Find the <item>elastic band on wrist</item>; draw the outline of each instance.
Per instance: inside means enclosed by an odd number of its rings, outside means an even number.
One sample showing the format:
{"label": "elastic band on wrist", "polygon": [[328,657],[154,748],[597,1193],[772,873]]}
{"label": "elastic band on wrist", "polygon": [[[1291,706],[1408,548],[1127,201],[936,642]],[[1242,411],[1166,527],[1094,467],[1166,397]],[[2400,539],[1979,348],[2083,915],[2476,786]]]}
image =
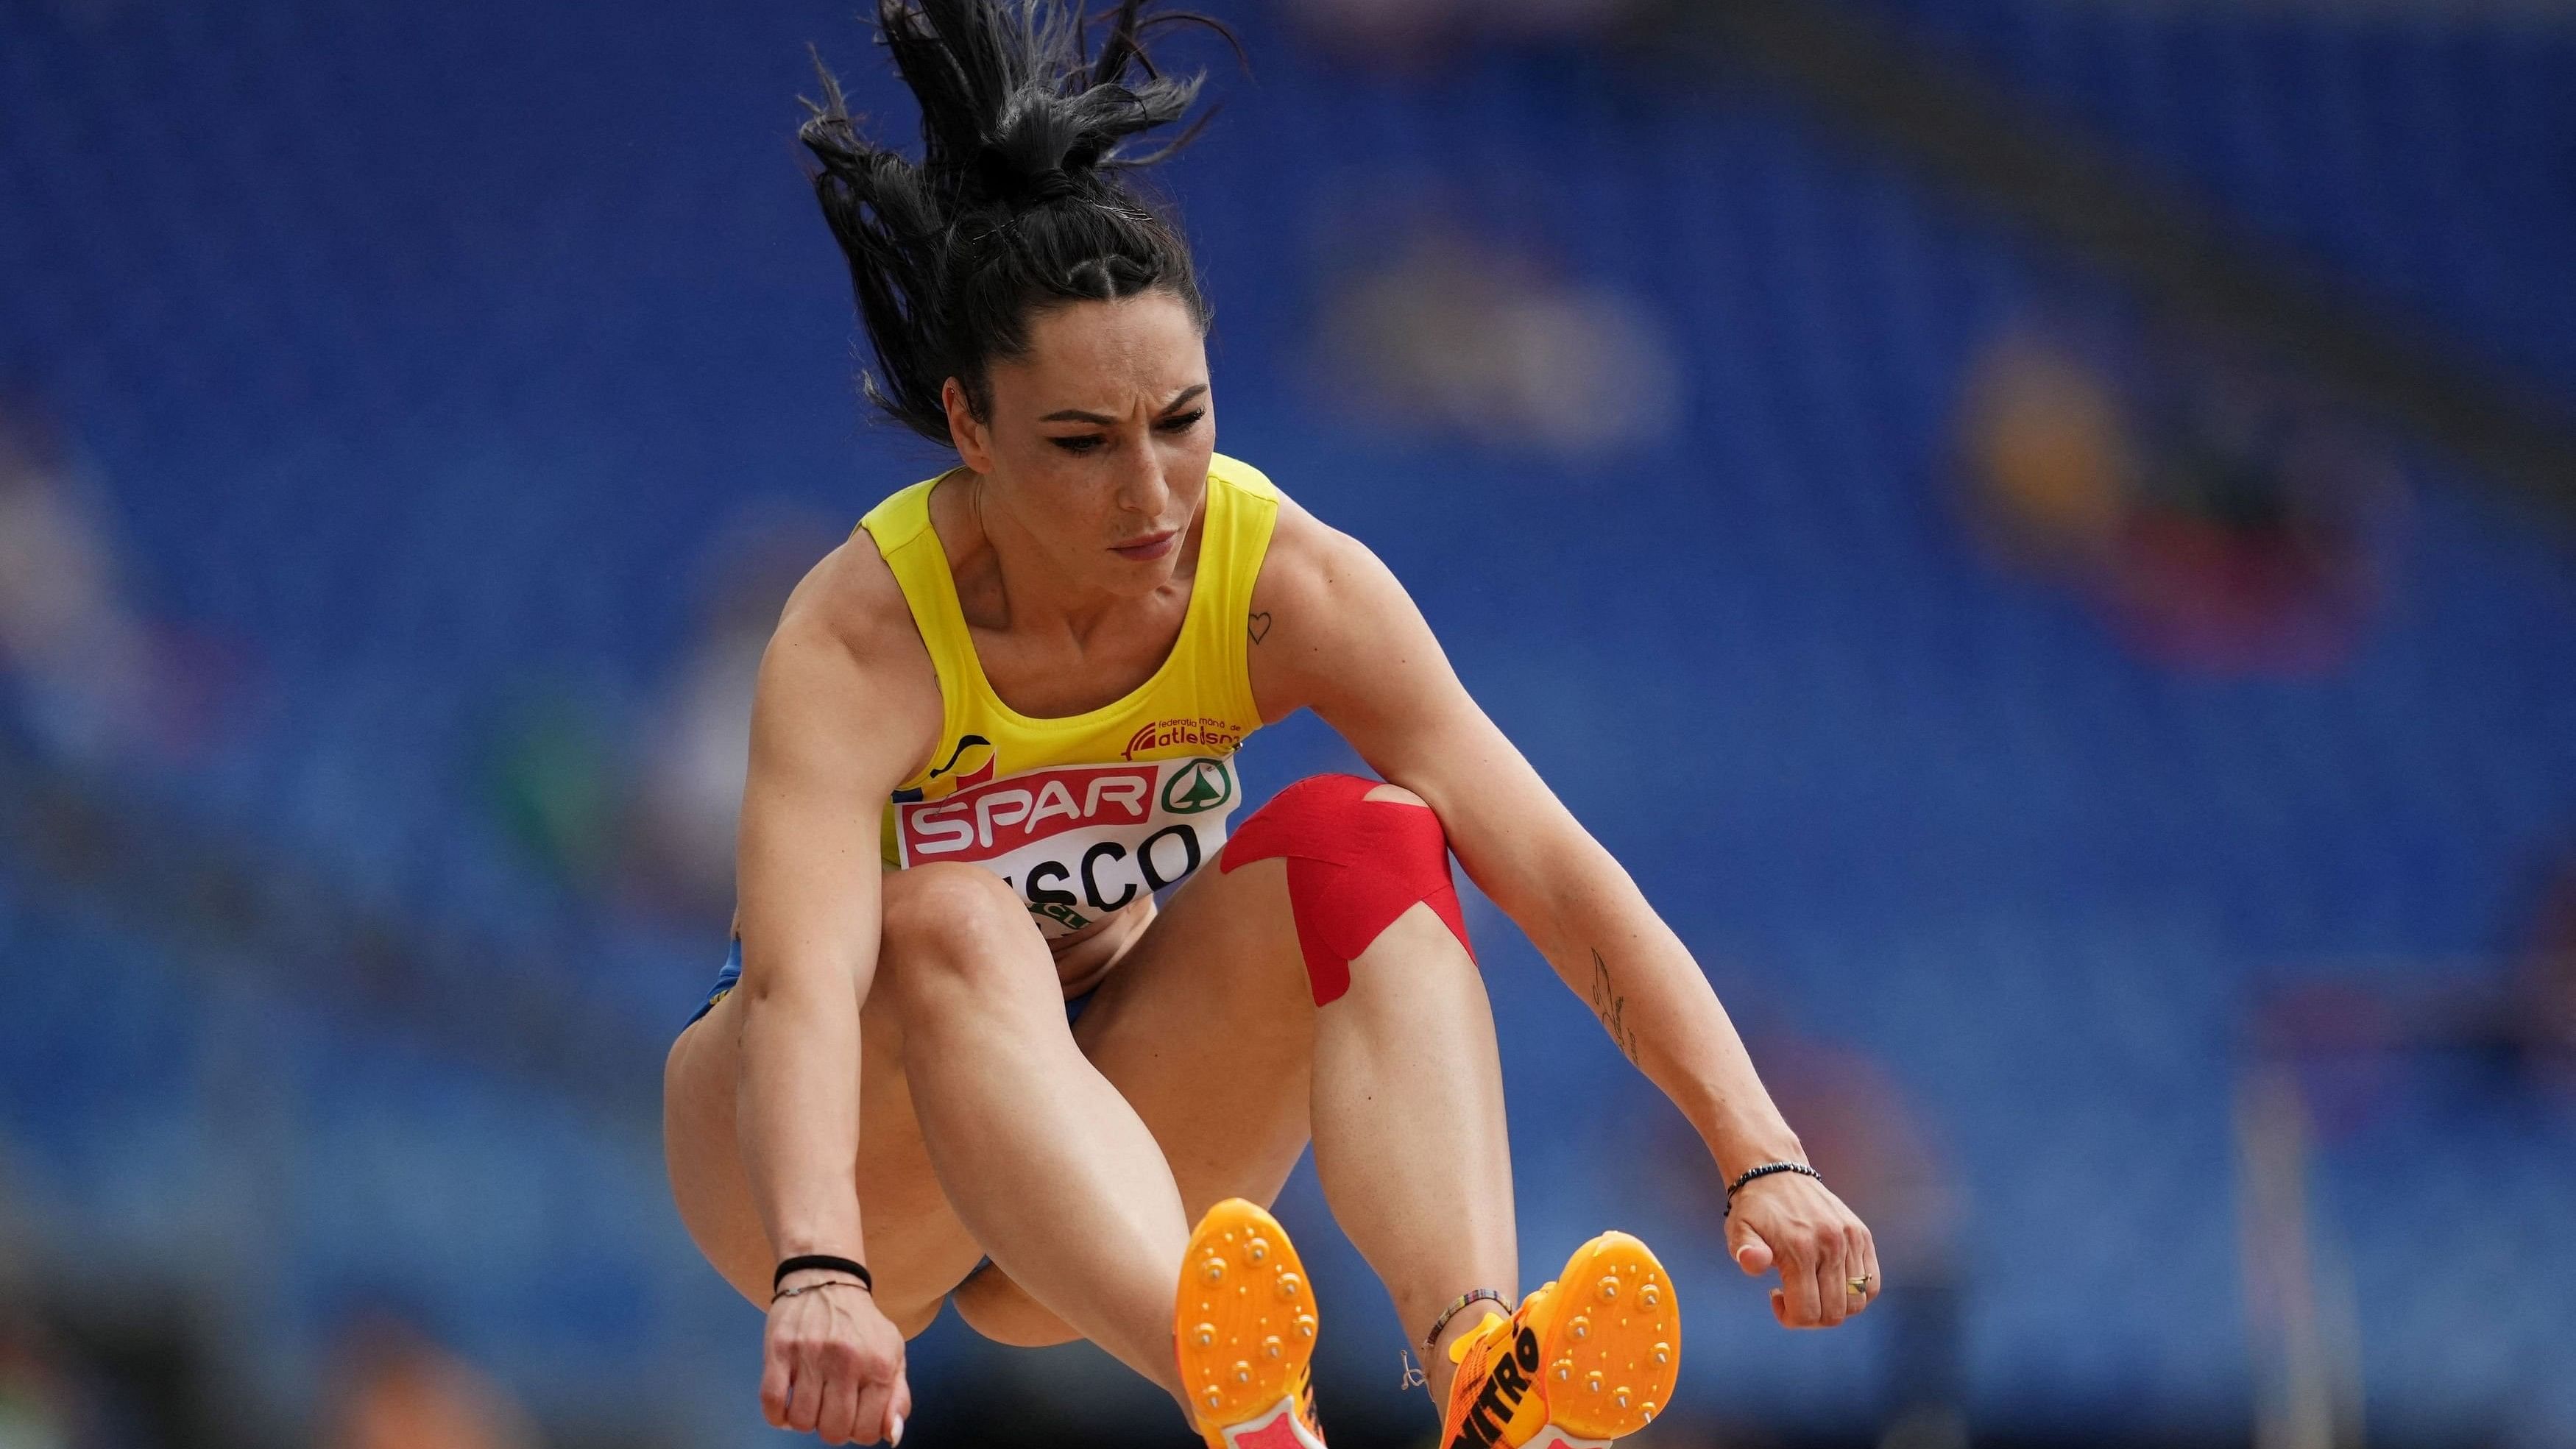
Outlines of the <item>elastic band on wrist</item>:
{"label": "elastic band on wrist", "polygon": [[1780,1173],[1795,1173],[1822,1182],[1821,1174],[1807,1164],[1785,1161],[1775,1161],[1754,1166],[1738,1176],[1726,1191],[1727,1202],[1722,1216],[1731,1215],[1732,1204],[1737,1194],[1750,1183],[1762,1177]]}
{"label": "elastic band on wrist", "polygon": [[859,1285],[873,1293],[872,1276],[862,1264],[847,1258],[825,1254],[809,1254],[790,1257],[779,1263],[773,1277],[773,1297],[789,1275],[800,1271],[825,1270],[845,1273],[856,1279]]}

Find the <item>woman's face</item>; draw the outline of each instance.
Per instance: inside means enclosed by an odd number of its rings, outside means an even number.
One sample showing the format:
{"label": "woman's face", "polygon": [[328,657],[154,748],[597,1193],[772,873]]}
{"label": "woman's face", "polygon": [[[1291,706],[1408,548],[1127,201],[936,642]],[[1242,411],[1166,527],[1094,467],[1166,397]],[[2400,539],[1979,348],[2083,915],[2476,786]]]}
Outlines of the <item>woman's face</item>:
{"label": "woman's face", "polygon": [[1080,301],[1050,308],[1033,319],[1027,356],[991,364],[991,415],[980,423],[968,411],[962,386],[952,378],[945,389],[952,436],[967,467],[984,476],[987,528],[996,509],[1007,515],[1070,583],[1123,597],[1141,597],[1171,580],[1184,537],[1202,503],[1215,436],[1204,341],[1185,304],[1160,291],[1114,302]]}

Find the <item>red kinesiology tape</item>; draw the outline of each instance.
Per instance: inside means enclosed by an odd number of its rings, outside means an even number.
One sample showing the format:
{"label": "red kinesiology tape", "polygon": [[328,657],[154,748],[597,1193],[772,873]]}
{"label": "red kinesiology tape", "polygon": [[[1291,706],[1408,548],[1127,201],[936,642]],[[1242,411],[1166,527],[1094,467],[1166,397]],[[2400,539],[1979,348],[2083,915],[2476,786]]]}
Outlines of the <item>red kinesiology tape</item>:
{"label": "red kinesiology tape", "polygon": [[1225,847],[1219,869],[1224,872],[1261,860],[1284,856],[1291,911],[1316,1005],[1326,1005],[1344,995],[1350,984],[1350,963],[1415,902],[1428,903],[1474,959],[1451,873],[1444,832],[1435,812],[1418,804],[1364,798],[1381,783],[1348,774],[1312,776],[1288,786],[1246,821]]}

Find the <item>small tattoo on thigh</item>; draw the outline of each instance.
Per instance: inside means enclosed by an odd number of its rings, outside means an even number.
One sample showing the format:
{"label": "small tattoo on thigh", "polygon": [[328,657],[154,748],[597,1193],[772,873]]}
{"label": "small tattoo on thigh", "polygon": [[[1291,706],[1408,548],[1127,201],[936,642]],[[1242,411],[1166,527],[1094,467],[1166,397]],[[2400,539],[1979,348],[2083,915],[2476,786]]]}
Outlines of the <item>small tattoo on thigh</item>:
{"label": "small tattoo on thigh", "polygon": [[1272,625],[1273,615],[1267,611],[1251,613],[1248,618],[1247,631],[1252,643],[1257,645],[1263,642]]}

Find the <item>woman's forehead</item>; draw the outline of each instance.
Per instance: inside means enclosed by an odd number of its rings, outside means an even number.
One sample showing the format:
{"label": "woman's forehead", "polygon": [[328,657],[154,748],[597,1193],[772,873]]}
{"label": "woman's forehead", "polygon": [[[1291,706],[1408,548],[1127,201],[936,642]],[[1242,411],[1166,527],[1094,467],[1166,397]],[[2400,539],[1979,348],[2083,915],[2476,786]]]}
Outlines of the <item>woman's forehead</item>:
{"label": "woman's forehead", "polygon": [[1160,292],[1118,301],[1080,301],[1049,309],[1032,320],[1028,353],[994,368],[996,384],[1044,412],[1065,408],[1126,412],[1139,405],[1160,408],[1185,389],[1208,381],[1204,342],[1186,306]]}

